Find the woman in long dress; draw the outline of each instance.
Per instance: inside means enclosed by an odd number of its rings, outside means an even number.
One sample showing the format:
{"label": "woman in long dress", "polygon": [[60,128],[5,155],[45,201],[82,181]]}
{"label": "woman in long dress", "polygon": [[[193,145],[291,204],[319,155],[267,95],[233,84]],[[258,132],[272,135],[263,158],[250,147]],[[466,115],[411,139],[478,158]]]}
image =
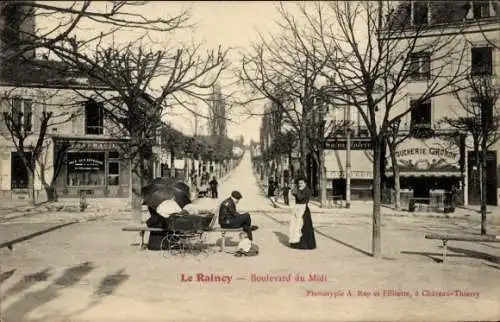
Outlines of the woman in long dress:
{"label": "woman in long dress", "polygon": [[293,207],[292,215],[289,228],[289,242],[291,248],[302,249],[316,249],[316,244],[315,235],[308,203],[311,195],[310,189],[306,186],[305,179],[301,178],[298,181],[298,190],[294,193],[295,197],[295,204]]}

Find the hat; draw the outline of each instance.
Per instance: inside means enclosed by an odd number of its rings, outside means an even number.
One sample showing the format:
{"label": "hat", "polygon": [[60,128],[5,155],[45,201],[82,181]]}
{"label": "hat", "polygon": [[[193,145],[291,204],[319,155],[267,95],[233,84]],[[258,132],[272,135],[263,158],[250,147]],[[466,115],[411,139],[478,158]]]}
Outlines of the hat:
{"label": "hat", "polygon": [[242,198],[242,196],[240,192],[238,191],[234,191],[231,193],[231,197],[233,197],[233,198],[238,200]]}

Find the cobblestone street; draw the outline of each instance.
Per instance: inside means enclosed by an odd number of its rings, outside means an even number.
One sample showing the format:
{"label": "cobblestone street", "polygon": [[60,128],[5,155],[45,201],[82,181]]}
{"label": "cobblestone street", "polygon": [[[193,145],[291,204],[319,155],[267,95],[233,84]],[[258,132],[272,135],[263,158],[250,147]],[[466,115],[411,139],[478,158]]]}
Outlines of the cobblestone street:
{"label": "cobblestone street", "polygon": [[[371,249],[371,214],[344,214],[337,210],[313,211],[318,247],[315,251],[298,251],[285,247],[289,212],[285,207],[275,208],[262,192],[252,173],[249,156],[245,155],[241,163],[221,186],[218,200],[203,198],[196,201],[200,208],[213,209],[236,188],[244,195],[237,208],[250,211],[254,223],[261,228],[255,232],[255,239],[261,250],[258,257],[237,258],[228,253],[211,252],[198,255],[174,256],[160,252],[139,251],[137,233],[121,232],[122,227],[130,225],[130,213],[118,206],[119,211],[104,211],[104,205],[96,212],[50,212],[1,222],[3,241],[66,220],[80,218],[80,222],[39,236],[14,246],[13,251],[1,248],[1,315],[4,321],[311,321],[382,320],[465,320],[494,319],[500,315],[500,288],[496,282],[500,276],[500,247],[495,244],[458,242],[450,242],[448,264],[441,264],[441,242],[423,239],[425,232],[478,233],[477,223],[466,218],[433,218],[413,216],[389,216],[384,218],[382,236],[384,259],[376,260],[369,256]],[[490,230],[498,232],[497,217],[491,214]],[[209,242],[215,243],[220,235],[208,235]],[[269,275],[282,277],[280,281],[269,281]]]}

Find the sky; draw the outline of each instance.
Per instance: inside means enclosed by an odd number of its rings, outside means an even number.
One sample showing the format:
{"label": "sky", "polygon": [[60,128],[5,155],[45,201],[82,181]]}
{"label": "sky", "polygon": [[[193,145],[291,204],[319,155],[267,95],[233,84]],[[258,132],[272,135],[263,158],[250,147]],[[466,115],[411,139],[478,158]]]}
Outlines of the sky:
{"label": "sky", "polygon": [[[253,42],[257,40],[258,35],[257,30],[264,32],[271,32],[276,29],[275,22],[279,16],[276,7],[279,3],[274,1],[261,2],[253,1],[196,1],[192,2],[174,1],[157,1],[138,8],[137,13],[150,18],[173,16],[186,9],[191,9],[191,22],[196,24],[195,30],[182,30],[178,32],[174,36],[157,33],[152,33],[151,38],[161,42],[174,41],[202,43],[205,49],[216,48],[220,45],[224,48],[232,48],[228,57],[231,63],[231,68],[239,65],[239,52],[248,50]],[[231,107],[231,122],[228,122],[228,135],[233,138],[243,135],[246,143],[259,140],[260,117],[244,115],[242,107]],[[166,119],[187,134],[194,134],[194,119],[191,113],[183,109],[177,109],[168,114]],[[81,24],[76,32],[78,37],[97,33],[99,29],[106,30],[105,26],[85,22],[85,24]],[[234,84],[230,86],[234,81],[231,73],[227,72],[220,81],[223,94],[235,91]],[[118,31],[113,40],[118,43],[125,43],[133,40],[139,35],[127,31]],[[50,17],[37,18],[37,26],[49,25]],[[202,115],[207,107],[201,102],[197,109]],[[255,105],[255,109],[261,109],[265,102],[260,102]],[[106,2],[96,2],[93,6],[104,6]],[[201,117],[199,123],[203,123]]]}

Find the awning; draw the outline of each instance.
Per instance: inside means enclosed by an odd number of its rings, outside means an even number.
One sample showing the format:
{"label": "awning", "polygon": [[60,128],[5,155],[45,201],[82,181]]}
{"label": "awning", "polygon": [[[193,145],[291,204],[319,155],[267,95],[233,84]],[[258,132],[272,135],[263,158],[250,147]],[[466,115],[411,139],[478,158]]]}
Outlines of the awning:
{"label": "awning", "polygon": [[[462,173],[460,172],[444,171],[408,171],[406,172],[400,172],[400,177],[462,177]],[[386,172],[386,176],[391,177],[393,176],[393,171],[388,171],[390,172]]]}

